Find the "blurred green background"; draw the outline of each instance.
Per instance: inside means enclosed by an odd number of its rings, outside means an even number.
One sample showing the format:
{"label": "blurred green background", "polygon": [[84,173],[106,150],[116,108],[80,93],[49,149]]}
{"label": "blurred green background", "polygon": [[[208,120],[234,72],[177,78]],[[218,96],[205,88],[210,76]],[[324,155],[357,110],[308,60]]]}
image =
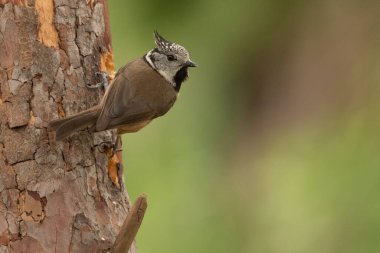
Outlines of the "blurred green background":
{"label": "blurred green background", "polygon": [[128,191],[132,199],[142,192],[148,193],[149,207],[137,239],[139,252],[224,253],[272,252],[276,253],[351,252],[380,252],[380,105],[379,101],[380,59],[380,7],[378,1],[341,0],[299,1],[269,0],[185,1],[136,1],[114,0],[109,3],[114,52],[117,67],[144,54],[154,46],[152,33],[155,28],[166,38],[185,46],[200,67],[190,70],[190,78],[182,87],[180,96],[172,110],[165,116],[157,119],[141,131],[124,137],[125,180]]}

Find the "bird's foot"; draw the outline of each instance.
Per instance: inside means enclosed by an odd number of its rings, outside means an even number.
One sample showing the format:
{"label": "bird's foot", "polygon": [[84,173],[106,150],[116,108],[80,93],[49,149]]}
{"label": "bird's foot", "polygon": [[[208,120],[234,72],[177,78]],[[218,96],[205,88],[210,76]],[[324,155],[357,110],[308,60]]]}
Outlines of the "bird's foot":
{"label": "bird's foot", "polygon": [[108,158],[108,165],[107,167],[108,171],[108,175],[114,185],[115,185],[121,190],[119,191],[124,191],[123,171],[122,156],[122,147],[121,138],[122,137],[118,136],[115,143],[109,142],[105,142],[101,143],[98,147],[99,151],[106,154]]}
{"label": "bird's foot", "polygon": [[119,187],[120,191],[124,191],[125,187],[124,184],[123,175],[124,167],[121,161],[122,161],[121,158],[121,151],[117,153],[116,152],[116,157],[117,155],[119,161],[116,165],[117,169],[117,176],[119,184]]}
{"label": "bird's foot", "polygon": [[101,87],[104,87],[104,91],[105,90],[107,89],[109,84],[108,79],[109,81],[109,75],[105,72],[96,72],[95,74],[100,81],[94,85],[89,84],[85,85],[89,88],[93,89]]}

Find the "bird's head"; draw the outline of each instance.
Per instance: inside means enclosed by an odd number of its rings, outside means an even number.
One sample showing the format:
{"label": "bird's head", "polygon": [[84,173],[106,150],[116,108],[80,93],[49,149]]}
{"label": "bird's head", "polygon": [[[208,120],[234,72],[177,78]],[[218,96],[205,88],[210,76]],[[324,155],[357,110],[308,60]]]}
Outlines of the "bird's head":
{"label": "bird's head", "polygon": [[145,58],[151,66],[153,68],[162,76],[169,82],[173,84],[178,92],[182,82],[188,77],[187,71],[188,67],[197,67],[196,63],[192,62],[190,59],[189,52],[182,46],[176,43],[170,42],[165,39],[155,31],[154,33],[155,39],[156,48],[153,49],[146,54]]}

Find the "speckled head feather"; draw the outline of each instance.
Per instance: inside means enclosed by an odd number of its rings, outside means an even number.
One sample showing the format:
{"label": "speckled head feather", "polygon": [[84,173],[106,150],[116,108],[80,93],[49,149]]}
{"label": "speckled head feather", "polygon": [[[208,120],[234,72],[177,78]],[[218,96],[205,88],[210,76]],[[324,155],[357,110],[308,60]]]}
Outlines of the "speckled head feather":
{"label": "speckled head feather", "polygon": [[174,43],[171,42],[165,39],[156,31],[154,31],[155,42],[156,46],[162,50],[166,51],[170,50],[170,49]]}
{"label": "speckled head feather", "polygon": [[158,50],[165,54],[170,53],[178,54],[185,58],[189,58],[189,54],[187,50],[182,46],[178,44],[171,42],[165,39],[156,31],[154,31],[155,43],[157,47]]}

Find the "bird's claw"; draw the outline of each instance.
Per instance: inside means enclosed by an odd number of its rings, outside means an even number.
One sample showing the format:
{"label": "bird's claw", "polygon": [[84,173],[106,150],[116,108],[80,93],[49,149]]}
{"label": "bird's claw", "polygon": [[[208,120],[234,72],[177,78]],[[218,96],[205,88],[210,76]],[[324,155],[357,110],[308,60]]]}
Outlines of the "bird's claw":
{"label": "bird's claw", "polygon": [[90,84],[85,85],[89,88],[93,89],[101,87],[104,87],[105,91],[108,87],[108,81],[109,75],[105,72],[96,72],[95,74],[100,81],[94,85]]}
{"label": "bird's claw", "polygon": [[111,142],[103,142],[98,145],[98,149],[100,153],[106,153],[106,152],[111,150],[112,152],[111,154],[113,155],[114,154],[115,144]]}

